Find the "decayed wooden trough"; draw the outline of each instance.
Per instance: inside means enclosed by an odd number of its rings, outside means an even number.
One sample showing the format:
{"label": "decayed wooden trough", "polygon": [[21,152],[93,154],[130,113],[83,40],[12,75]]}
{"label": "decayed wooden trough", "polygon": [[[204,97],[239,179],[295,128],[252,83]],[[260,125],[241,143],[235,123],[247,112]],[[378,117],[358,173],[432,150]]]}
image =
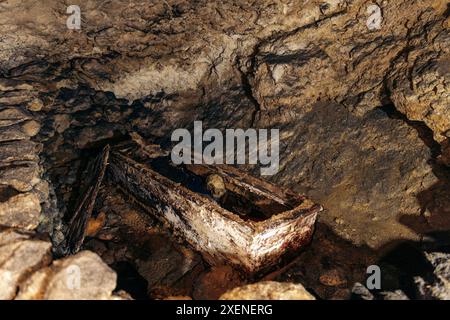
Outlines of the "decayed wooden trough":
{"label": "decayed wooden trough", "polygon": [[[133,152],[122,152],[117,149],[110,154],[108,176],[128,194],[135,198],[146,210],[168,226],[203,255],[207,262],[213,265],[223,263],[232,264],[249,273],[257,273],[268,269],[279,263],[281,256],[297,251],[311,240],[317,214],[323,209],[304,197],[289,191],[281,189],[269,183],[251,176],[235,168],[228,166],[195,165],[177,166],[171,165],[169,157],[160,157],[145,161],[133,159]],[[225,188],[219,198],[214,198],[215,192],[204,186],[210,177],[217,177]]]}

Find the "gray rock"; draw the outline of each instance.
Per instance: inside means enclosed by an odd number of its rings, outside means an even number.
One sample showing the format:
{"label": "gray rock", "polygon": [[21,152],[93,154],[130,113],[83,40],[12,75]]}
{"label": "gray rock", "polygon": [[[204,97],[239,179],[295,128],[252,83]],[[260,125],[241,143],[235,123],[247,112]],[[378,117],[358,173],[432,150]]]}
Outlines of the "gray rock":
{"label": "gray rock", "polygon": [[383,300],[409,300],[409,297],[401,290],[397,290],[393,292],[381,292],[380,294],[383,298]]}
{"label": "gray rock", "polygon": [[434,268],[433,275],[425,278],[421,277],[417,277],[415,280],[418,287],[419,294],[422,298],[427,299],[450,300],[450,254],[446,253],[433,252],[431,253],[425,253],[426,257],[433,266]]}
{"label": "gray rock", "polygon": [[373,294],[363,285],[360,283],[355,283],[352,289],[352,293],[357,299],[366,300],[374,300],[375,298]]}

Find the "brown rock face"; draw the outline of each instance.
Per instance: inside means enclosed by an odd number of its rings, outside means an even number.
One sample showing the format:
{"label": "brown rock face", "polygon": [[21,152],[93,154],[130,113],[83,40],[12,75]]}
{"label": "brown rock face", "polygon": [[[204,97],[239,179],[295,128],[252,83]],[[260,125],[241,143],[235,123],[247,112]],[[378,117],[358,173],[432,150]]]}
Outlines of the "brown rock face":
{"label": "brown rock face", "polygon": [[[365,267],[398,242],[449,244],[440,237],[450,229],[450,19],[448,1],[297,0],[223,1],[74,0],[70,3],[81,7],[81,30],[67,30],[67,3],[57,0],[17,0],[0,2],[0,298],[20,299],[114,299],[116,275],[105,263],[115,267],[118,262],[129,262],[143,278],[150,296],[161,298],[169,296],[218,297],[226,285],[211,286],[214,279],[239,285],[233,272],[214,273],[194,251],[174,243],[174,234],[159,230],[137,208],[125,205],[114,186],[104,186],[101,199],[94,211],[87,245],[105,260],[87,251],[50,264],[50,250],[61,253],[73,200],[77,196],[80,176],[86,161],[107,143],[115,144],[136,134],[154,143],[167,145],[174,128],[192,128],[193,120],[202,120],[205,128],[274,128],[280,130],[280,171],[269,180],[304,194],[324,207],[312,245],[289,268],[274,271],[273,280],[301,282],[322,298],[347,298],[354,281],[364,281]],[[301,285],[269,282],[251,285],[227,293],[224,297],[313,299]],[[81,269],[80,290],[67,290],[66,274]],[[36,233],[49,234],[53,248]],[[259,169],[249,168],[257,176]]]}
{"label": "brown rock face", "polygon": [[[439,142],[445,141],[450,135],[450,58],[450,50],[447,45],[450,41],[450,30],[438,24],[433,27],[426,30],[427,37],[433,38],[432,44],[421,38],[412,40],[411,45],[415,47],[405,55],[399,58],[389,76],[388,87],[391,94],[391,98],[397,109],[406,115],[409,119],[423,121],[433,130],[435,140]],[[422,30],[412,30],[416,34],[424,31]]]}
{"label": "brown rock face", "polygon": [[396,239],[417,239],[417,235],[399,221],[402,216],[409,216],[419,219],[421,214],[421,204],[418,198],[419,192],[432,186],[437,181],[428,162],[431,156],[429,149],[423,144],[416,131],[399,120],[390,119],[380,110],[373,111],[362,117],[355,116],[340,105],[317,105],[295,124],[284,129],[283,147],[280,172],[272,179],[281,184],[286,184],[301,193],[305,193],[323,205],[328,212],[320,217],[345,239],[350,239],[356,243],[378,248]]}

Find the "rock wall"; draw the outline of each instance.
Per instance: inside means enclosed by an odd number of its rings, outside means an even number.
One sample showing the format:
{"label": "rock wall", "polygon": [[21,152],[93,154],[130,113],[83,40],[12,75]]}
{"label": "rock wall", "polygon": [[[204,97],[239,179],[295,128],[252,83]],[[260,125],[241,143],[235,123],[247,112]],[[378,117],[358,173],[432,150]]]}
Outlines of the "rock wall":
{"label": "rock wall", "polygon": [[[193,120],[204,120],[205,126],[221,128],[281,128],[281,171],[272,180],[306,194],[326,207],[327,211],[320,219],[339,236],[354,244],[380,250],[400,240],[420,242],[437,230],[448,230],[450,201],[448,194],[450,155],[450,53],[448,46],[450,39],[448,2],[441,0],[395,1],[343,0],[186,1],[182,0],[152,1],[71,1],[82,9],[81,30],[67,30],[66,4],[58,0],[0,1],[0,225],[7,228],[0,236],[17,239],[0,246],[7,271],[15,270],[0,296],[12,299],[20,286],[18,297],[55,297],[58,275],[65,262],[50,264],[50,240],[34,240],[42,234],[49,234],[55,250],[64,240],[63,217],[77,187],[77,174],[89,152],[105,141],[117,141],[134,131],[157,142],[165,142],[174,128],[191,127]],[[33,251],[21,270],[7,253],[13,251],[19,258],[28,250]],[[115,277],[108,272],[106,291],[89,297],[110,297]],[[41,287],[41,281],[56,278],[54,287]],[[102,264],[87,252],[80,256]],[[394,110],[395,117],[386,112],[386,107]]]}

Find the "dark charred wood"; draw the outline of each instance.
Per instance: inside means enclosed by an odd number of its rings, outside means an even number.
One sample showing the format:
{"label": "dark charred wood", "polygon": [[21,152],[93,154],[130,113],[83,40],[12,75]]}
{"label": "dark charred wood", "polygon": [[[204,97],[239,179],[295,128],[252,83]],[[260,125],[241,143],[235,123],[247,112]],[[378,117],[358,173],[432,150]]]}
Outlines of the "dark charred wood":
{"label": "dark charred wood", "polygon": [[99,189],[103,180],[108,163],[110,148],[109,144],[103,148],[103,149],[100,155],[95,158],[89,165],[83,178],[83,187],[81,188],[82,192],[75,210],[71,218],[67,235],[66,244],[67,254],[73,254],[79,251],[84,240],[87,226],[90,217],[91,217]]}

